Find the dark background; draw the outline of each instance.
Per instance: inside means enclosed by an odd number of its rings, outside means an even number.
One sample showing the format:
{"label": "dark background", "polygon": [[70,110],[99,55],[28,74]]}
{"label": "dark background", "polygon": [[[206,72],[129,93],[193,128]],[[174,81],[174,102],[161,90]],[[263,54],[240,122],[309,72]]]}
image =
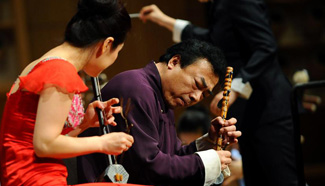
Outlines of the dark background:
{"label": "dark background", "polygon": [[[9,90],[11,85],[21,71],[29,62],[38,58],[50,49],[62,42],[65,26],[76,10],[77,0],[0,0],[0,118],[2,113],[6,98],[6,94]],[[279,46],[279,59],[282,67],[289,80],[292,81],[292,76],[295,71],[303,68],[309,71],[310,81],[325,80],[325,0],[267,0],[272,28]],[[173,44],[172,35],[168,30],[150,22],[143,24],[139,19],[132,19],[133,27],[116,62],[104,72],[108,79],[125,70],[144,67],[151,59],[158,60],[159,56],[164,53],[165,49]],[[300,115],[299,120],[301,124],[301,132],[304,137],[303,149],[304,157],[306,178],[310,186],[325,185],[324,135],[325,125],[323,117],[325,113],[325,88],[306,90],[306,93],[320,96],[323,101],[317,108],[316,112],[307,112]],[[164,12],[172,17],[189,20],[193,23],[202,26],[206,26],[206,5],[200,3],[196,0],[125,0],[129,13],[137,13],[144,5],[155,4]],[[176,110],[176,119],[183,110]],[[208,106],[211,98],[202,102]]]}

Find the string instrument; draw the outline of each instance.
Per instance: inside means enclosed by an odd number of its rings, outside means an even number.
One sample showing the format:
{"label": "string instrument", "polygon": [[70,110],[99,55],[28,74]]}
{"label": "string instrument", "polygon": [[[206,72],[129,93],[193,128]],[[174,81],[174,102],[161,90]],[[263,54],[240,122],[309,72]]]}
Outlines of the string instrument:
{"label": "string instrument", "polygon": [[[227,67],[227,69],[226,73],[224,86],[223,91],[223,95],[221,109],[221,118],[225,120],[227,115],[228,107],[229,98],[231,86],[233,75],[233,68],[231,67]],[[224,135],[220,134],[217,140],[217,150],[221,150],[225,148],[225,147],[223,144],[223,136]]]}
{"label": "string instrument", "polygon": [[[122,165],[118,164],[117,163],[115,156],[109,155],[107,155],[107,162],[109,166],[106,169],[100,176],[97,180],[98,182],[109,181],[115,183],[127,183],[129,176],[129,175],[126,171]],[[105,119],[107,122],[107,118],[105,112],[99,108],[95,108],[95,109],[97,113],[100,126],[100,131],[101,135],[107,134],[110,132],[108,126],[105,125]],[[95,99],[99,101],[103,101],[102,100],[98,78],[99,77],[91,77],[91,80]]]}

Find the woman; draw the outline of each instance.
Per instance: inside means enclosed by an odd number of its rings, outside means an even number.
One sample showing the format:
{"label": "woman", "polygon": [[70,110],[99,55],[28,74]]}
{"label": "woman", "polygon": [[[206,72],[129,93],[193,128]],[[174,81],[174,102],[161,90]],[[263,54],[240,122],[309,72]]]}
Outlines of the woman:
{"label": "woman", "polygon": [[103,102],[92,102],[84,114],[80,93],[88,89],[76,72],[82,70],[92,77],[96,76],[115,61],[123,45],[127,33],[131,26],[130,18],[125,8],[119,0],[79,0],[78,11],[70,21],[67,26],[65,34],[65,41],[60,45],[52,49],[39,58],[28,65],[23,71],[9,92],[2,119],[0,136],[1,162],[1,170],[0,174],[2,186],[57,185],[67,185],[67,171],[61,159],[97,152],[101,153],[117,155],[128,149],[133,143],[132,136],[122,133],[111,133],[101,136],[80,138],[75,137],[87,128],[98,126],[98,121],[95,112],[95,106],[106,111],[108,117],[107,124],[116,125],[112,113],[121,113],[121,108],[111,106],[120,102],[116,98]]}

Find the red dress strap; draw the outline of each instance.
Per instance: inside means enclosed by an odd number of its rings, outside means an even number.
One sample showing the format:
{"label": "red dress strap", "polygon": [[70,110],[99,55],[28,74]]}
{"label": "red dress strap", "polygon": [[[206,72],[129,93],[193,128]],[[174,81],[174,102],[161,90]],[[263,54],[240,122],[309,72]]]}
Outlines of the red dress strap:
{"label": "red dress strap", "polygon": [[38,94],[45,88],[43,87],[54,86],[60,89],[61,91],[71,93],[78,93],[87,91],[88,89],[79,75],[76,69],[72,64],[65,60],[60,58],[52,58],[50,59],[41,61],[32,69],[28,75],[19,77],[20,81],[20,86],[19,84],[20,89],[27,89],[25,90]]}

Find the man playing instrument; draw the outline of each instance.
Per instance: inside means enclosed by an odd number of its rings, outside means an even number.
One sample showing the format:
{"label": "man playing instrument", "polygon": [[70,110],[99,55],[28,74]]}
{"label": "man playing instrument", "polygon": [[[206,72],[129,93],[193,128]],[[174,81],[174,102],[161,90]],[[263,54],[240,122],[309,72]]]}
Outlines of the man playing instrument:
{"label": "man playing instrument", "polygon": [[[120,157],[118,157],[118,162],[122,164],[130,175],[129,183],[156,185],[212,185],[231,162],[231,152],[214,150],[217,136],[221,133],[225,136],[224,142],[236,143],[241,132],[236,130],[235,123],[237,122],[235,118],[223,120],[220,116],[212,120],[209,132],[188,145],[182,146],[181,141],[177,138],[173,110],[180,107],[192,106],[211,94],[214,87],[218,84],[223,84],[226,70],[226,63],[222,52],[217,48],[205,42],[196,40],[187,40],[169,48],[165,54],[160,57],[159,62],[152,61],[145,68],[123,72],[112,78],[102,90],[103,101],[117,96],[125,100],[131,99],[132,105],[127,117],[128,122],[133,124],[131,134],[134,138],[134,145]],[[100,155],[96,154],[79,158],[80,170],[85,181],[90,182],[94,181],[99,174],[104,171],[107,165],[103,164]],[[112,128],[112,131],[126,131],[125,125],[120,125]],[[119,115],[115,115],[117,123],[124,123],[123,118]],[[86,135],[97,135],[97,131],[88,131]]]}

